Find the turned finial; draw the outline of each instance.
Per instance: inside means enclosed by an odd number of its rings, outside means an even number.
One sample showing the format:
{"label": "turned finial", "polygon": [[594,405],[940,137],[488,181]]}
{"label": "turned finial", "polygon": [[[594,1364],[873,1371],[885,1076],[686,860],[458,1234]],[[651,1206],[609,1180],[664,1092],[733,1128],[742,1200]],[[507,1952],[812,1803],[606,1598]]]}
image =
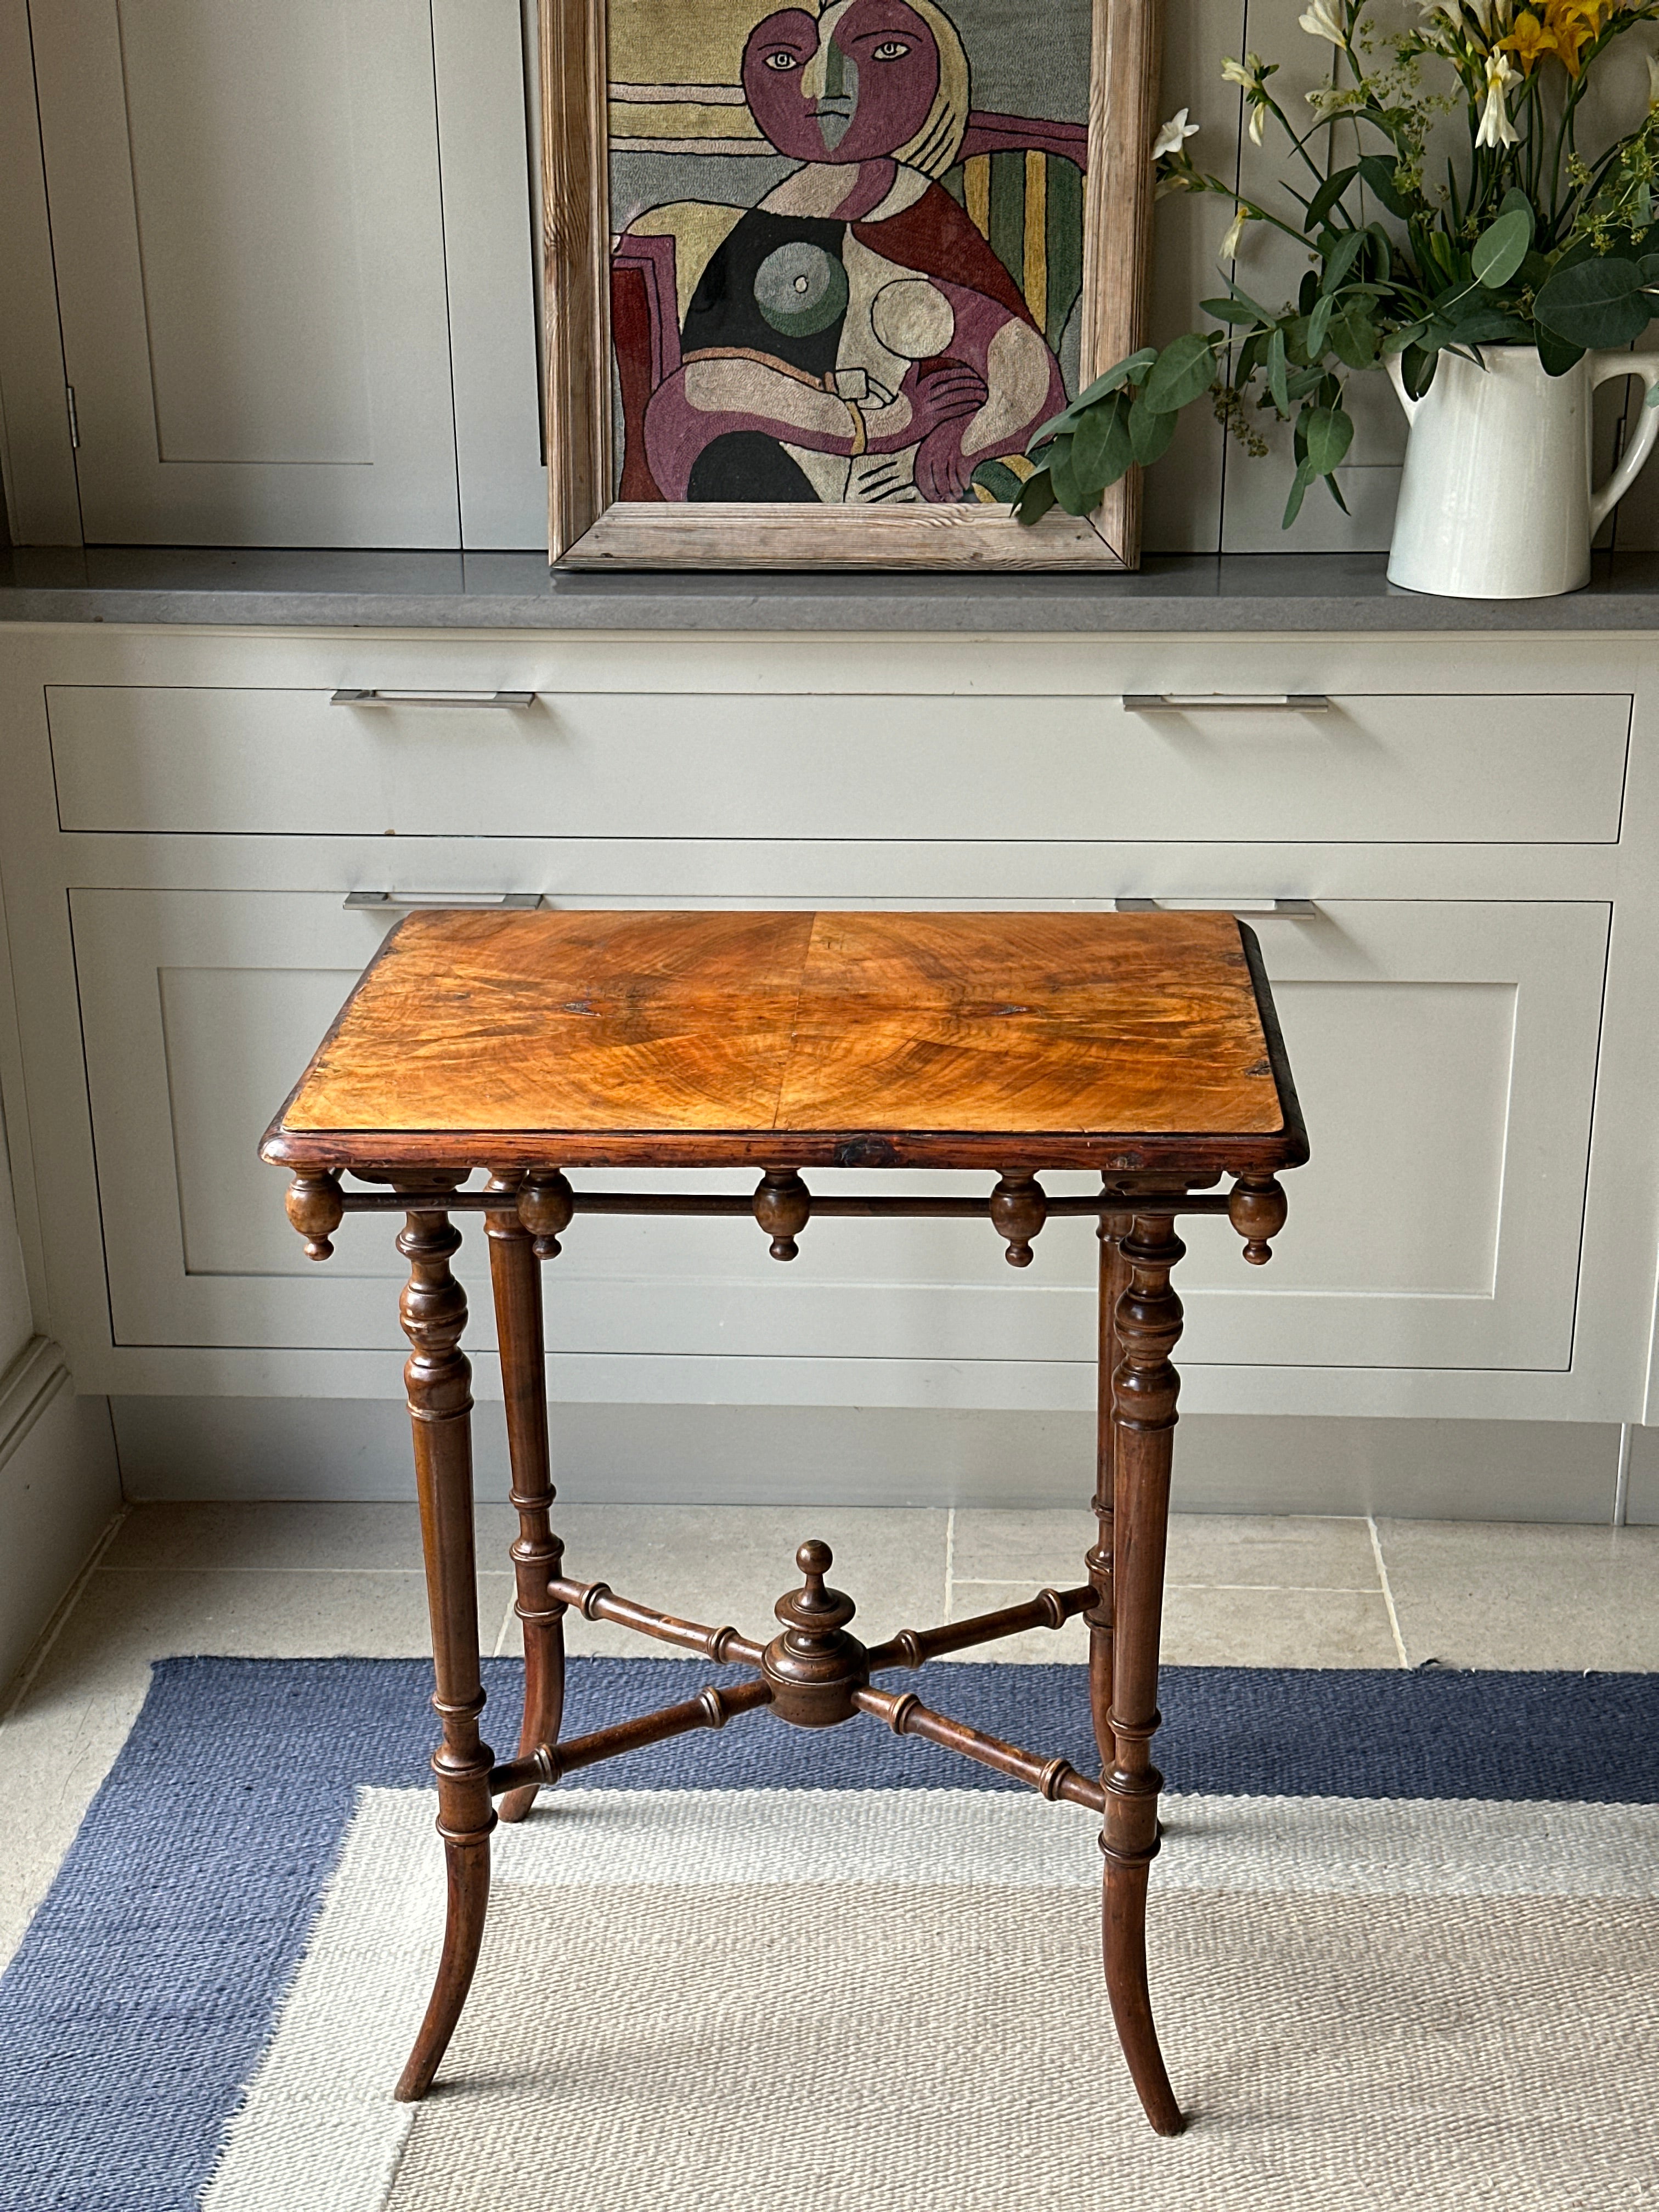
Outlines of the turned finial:
{"label": "turned finial", "polygon": [[1275,1178],[1239,1178],[1229,1195],[1228,1213],[1231,1226],[1246,1240],[1243,1256],[1249,1264],[1264,1265],[1272,1258],[1271,1240],[1283,1226],[1287,1216],[1287,1202],[1282,1188]]}
{"label": "turned finial", "polygon": [[345,1209],[337,1174],[314,1171],[296,1173],[285,1196],[285,1208],[292,1226],[304,1237],[306,1255],[313,1261],[325,1261],[333,1255],[331,1235],[342,1221]]}
{"label": "turned finial", "polygon": [[1030,1265],[1033,1256],[1030,1241],[1042,1231],[1047,1218],[1047,1198],[1033,1173],[1006,1172],[994,1188],[989,1202],[989,1219],[1008,1244],[1005,1256],[1009,1265],[1021,1267]]}
{"label": "turned finial", "polygon": [[803,1577],[803,1587],[780,1598],[775,1608],[776,1615],[794,1633],[811,1643],[831,1636],[851,1620],[857,1610],[854,1601],[844,1593],[825,1586],[824,1577],[834,1564],[830,1547],[820,1540],[808,1540],[799,1547],[794,1558]]}
{"label": "turned finial", "polygon": [[822,1599],[824,1577],[833,1565],[833,1556],[830,1547],[820,1540],[807,1540],[797,1549],[796,1563],[804,1577],[805,1585],[801,1595],[802,1603],[809,1607]]}
{"label": "turned finial", "polygon": [[560,1233],[567,1228],[574,1214],[574,1193],[568,1181],[560,1170],[532,1170],[518,1196],[517,1209],[520,1224],[532,1235],[534,1254],[539,1261],[556,1257],[561,1251]]}
{"label": "turned finial", "polygon": [[752,1208],[757,1223],[770,1237],[770,1255],[775,1260],[787,1262],[798,1255],[797,1237],[811,1217],[811,1194],[799,1174],[792,1170],[767,1170],[753,1195]]}

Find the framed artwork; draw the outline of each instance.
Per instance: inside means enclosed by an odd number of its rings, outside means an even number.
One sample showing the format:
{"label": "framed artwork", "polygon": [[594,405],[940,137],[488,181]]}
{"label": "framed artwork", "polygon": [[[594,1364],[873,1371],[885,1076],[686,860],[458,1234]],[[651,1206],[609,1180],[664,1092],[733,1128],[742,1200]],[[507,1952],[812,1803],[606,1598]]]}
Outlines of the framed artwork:
{"label": "framed artwork", "polygon": [[1127,568],[1139,559],[1139,477],[1133,471],[1087,519],[1053,510],[1031,529],[1010,520],[1030,435],[1095,375],[1139,344],[1152,195],[1160,0],[542,0],[545,304],[551,559],[566,567]]}

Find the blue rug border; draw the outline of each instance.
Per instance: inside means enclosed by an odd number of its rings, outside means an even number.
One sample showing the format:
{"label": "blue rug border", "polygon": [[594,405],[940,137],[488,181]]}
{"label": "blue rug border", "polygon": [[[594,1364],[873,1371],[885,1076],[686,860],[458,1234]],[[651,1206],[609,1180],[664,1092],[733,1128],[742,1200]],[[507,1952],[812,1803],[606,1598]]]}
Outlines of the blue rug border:
{"label": "blue rug border", "polygon": [[[191,2212],[219,2154],[224,2126],[267,2044],[362,1787],[422,1788],[434,1734],[428,1661],[214,1658],[160,1662],[143,1705],[0,1987],[0,2040],[7,2080],[0,2098],[0,2212]],[[1659,1802],[1659,1675],[1168,1668],[1157,1755],[1174,1788],[1198,1794]],[[871,1724],[805,1736],[757,1715],[574,1776],[562,1788],[1012,1789],[998,1775]],[[1030,1748],[1093,1763],[1085,1671],[1073,1665],[936,1664],[927,1669],[928,1701]],[[568,1725],[572,1733],[676,1698],[714,1673],[676,1660],[572,1661]],[[521,1662],[484,1662],[499,1748],[511,1743],[522,1687]],[[111,1897],[124,1900],[125,1921],[112,1931]]]}

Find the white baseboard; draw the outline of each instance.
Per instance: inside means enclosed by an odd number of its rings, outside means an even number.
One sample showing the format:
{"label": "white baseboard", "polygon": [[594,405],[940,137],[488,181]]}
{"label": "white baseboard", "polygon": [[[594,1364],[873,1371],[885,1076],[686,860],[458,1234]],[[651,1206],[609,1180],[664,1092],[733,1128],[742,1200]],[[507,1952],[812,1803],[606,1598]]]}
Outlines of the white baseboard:
{"label": "white baseboard", "polygon": [[0,1378],[0,1686],[17,1672],[122,1501],[107,1401],[100,1397],[77,1397],[58,1346],[36,1336]]}
{"label": "white baseboard", "polygon": [[[641,1503],[803,1503],[1047,1507],[1086,1501],[1092,1486],[1093,1422],[1088,1415],[880,1407],[554,1405],[555,1480],[566,1498]],[[1620,1434],[1614,1424],[1193,1414],[1177,1431],[1174,1500],[1178,1510],[1250,1513],[1365,1513],[1407,1517],[1603,1522],[1612,1518]],[[111,1400],[128,1498],[401,1499],[412,1491],[404,1409],[385,1401],[144,1397]],[[504,1498],[508,1480],[501,1409],[482,1404],[473,1423],[478,1493]]]}

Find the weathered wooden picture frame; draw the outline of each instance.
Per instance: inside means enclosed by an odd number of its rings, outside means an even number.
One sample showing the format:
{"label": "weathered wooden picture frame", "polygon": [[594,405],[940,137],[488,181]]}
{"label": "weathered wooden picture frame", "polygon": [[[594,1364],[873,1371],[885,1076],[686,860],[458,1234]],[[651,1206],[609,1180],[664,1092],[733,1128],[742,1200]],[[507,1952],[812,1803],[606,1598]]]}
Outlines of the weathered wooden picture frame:
{"label": "weathered wooden picture frame", "polygon": [[[1140,482],[1133,469],[1085,519],[1053,510],[1031,529],[1011,520],[1006,496],[1027,437],[1063,387],[1074,390],[1140,343],[1150,242],[1161,0],[1072,0],[1075,48],[1088,43],[1086,120],[1050,125],[976,108],[956,12],[988,20],[1019,51],[1015,0],[805,0],[769,11],[766,0],[673,0],[672,15],[726,40],[720,82],[690,78],[702,50],[639,38],[641,20],[669,0],[542,0],[546,386],[550,560],[566,568],[1128,569],[1139,562]],[[798,213],[781,185],[739,206],[699,198],[651,207],[613,232],[615,156],[640,153],[741,174],[854,177],[848,200]],[[1056,233],[1050,210],[1061,191],[1081,199],[1080,269],[1073,220],[1065,334],[1056,336],[1047,277],[1027,276]],[[662,83],[614,78],[611,15],[657,67]],[[906,373],[892,387],[841,362],[857,314],[866,353]],[[1032,55],[1053,51],[1060,0],[1028,0]],[[994,179],[1006,179],[1018,210],[1012,234],[992,205]],[[851,244],[858,232],[885,244],[908,222],[902,257]],[[834,158],[815,163],[800,149],[806,117]],[[872,438],[872,422],[884,411],[902,428]],[[830,148],[837,128],[869,151]],[[848,260],[866,289],[848,305]],[[777,422],[811,423],[793,443]],[[895,180],[866,210],[854,200]],[[619,108],[631,135],[611,131]]]}

